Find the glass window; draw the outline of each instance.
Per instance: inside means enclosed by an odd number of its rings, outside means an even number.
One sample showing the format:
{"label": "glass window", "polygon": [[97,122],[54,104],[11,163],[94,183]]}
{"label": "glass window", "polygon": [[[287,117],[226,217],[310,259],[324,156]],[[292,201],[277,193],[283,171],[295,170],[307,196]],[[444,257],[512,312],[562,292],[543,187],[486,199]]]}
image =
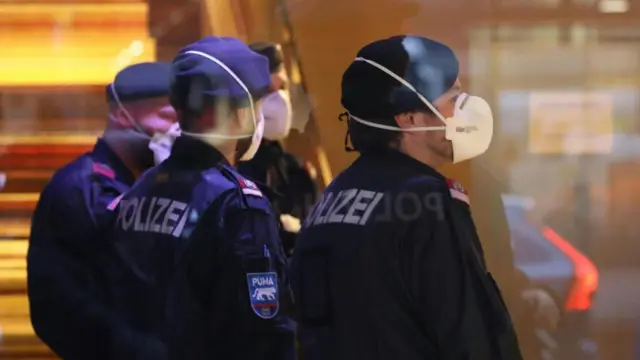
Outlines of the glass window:
{"label": "glass window", "polygon": [[[446,165],[437,170],[462,182],[469,190],[472,214],[487,215],[476,224],[483,244],[497,244],[501,239],[485,229],[502,220],[494,195],[502,191],[534,198],[536,205],[528,215],[559,232],[602,272],[597,304],[583,315],[597,322],[585,332],[567,334],[563,328],[556,334],[563,350],[576,348],[577,339],[602,339],[602,354],[568,353],[556,354],[558,359],[631,359],[633,344],[607,340],[620,334],[602,333],[603,329],[619,329],[629,339],[636,335],[635,319],[640,319],[640,280],[638,213],[640,206],[640,26],[640,2],[621,0],[259,0],[28,0],[0,0],[0,253],[0,328],[4,336],[0,358],[13,355],[47,358],[26,350],[24,336],[33,338],[28,315],[25,262],[32,214],[42,190],[56,170],[93,147],[118,107],[107,103],[105,88],[120,70],[137,62],[172,61],[181,48],[205,36],[232,36],[247,42],[273,42],[281,46],[288,89],[282,98],[291,100],[291,131],[276,144],[293,156],[321,191],[359,155],[345,150],[346,123],[337,119],[345,110],[341,103],[342,75],[365,44],[397,34],[425,36],[448,45],[458,57],[462,90],[487,100],[493,110],[493,139],[487,152],[467,162]],[[545,258],[544,248],[536,245],[530,232],[514,231],[516,263]],[[17,307],[19,316],[3,312],[6,303]],[[487,258],[511,258],[500,251]],[[586,324],[566,324],[585,331]],[[378,100],[370,99],[365,105],[374,107]],[[288,111],[285,99],[278,110]],[[581,277],[579,272],[567,276],[572,279]],[[608,351],[625,348],[626,354]],[[7,288],[17,283],[18,290]]]}

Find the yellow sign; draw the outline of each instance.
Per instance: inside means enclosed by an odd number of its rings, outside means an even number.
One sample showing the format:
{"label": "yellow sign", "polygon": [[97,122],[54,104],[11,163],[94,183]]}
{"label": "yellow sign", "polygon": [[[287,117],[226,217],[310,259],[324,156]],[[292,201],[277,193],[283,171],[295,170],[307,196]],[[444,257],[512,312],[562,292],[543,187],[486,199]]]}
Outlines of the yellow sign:
{"label": "yellow sign", "polygon": [[529,152],[539,154],[605,154],[610,152],[612,147],[613,115],[613,106],[612,95],[606,92],[552,91],[548,92],[532,92],[529,96]]}

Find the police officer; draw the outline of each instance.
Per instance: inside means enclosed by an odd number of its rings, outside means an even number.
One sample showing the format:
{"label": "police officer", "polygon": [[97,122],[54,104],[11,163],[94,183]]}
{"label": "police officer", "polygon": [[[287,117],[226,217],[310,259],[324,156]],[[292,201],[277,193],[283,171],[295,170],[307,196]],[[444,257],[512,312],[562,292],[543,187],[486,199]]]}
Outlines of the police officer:
{"label": "police officer", "polygon": [[118,282],[122,296],[116,303],[117,308],[138,330],[155,334],[169,345],[171,359],[189,360],[206,359],[263,359],[286,360],[294,357],[294,336],[292,328],[284,313],[290,301],[285,271],[284,253],[278,237],[278,223],[268,201],[256,184],[238,173],[233,166],[239,159],[248,160],[254,155],[261,140],[263,120],[258,101],[269,92],[270,83],[267,59],[251,50],[241,41],[231,38],[207,37],[182,49],[173,62],[173,80],[170,99],[177,112],[182,134],[175,140],[169,159],[146,173],[120,201],[117,208],[118,215],[112,236],[114,246],[126,265]]}
{"label": "police officer", "polygon": [[31,320],[36,333],[57,355],[66,360],[133,359],[161,359],[162,347],[160,343],[130,329],[106,304],[103,268],[111,266],[112,260],[99,235],[111,225],[112,215],[107,210],[108,204],[132,185],[137,175],[153,165],[154,155],[150,148],[150,138],[156,133],[164,133],[175,120],[175,113],[168,101],[170,70],[169,63],[142,63],[127,67],[118,73],[113,83],[107,86],[106,94],[109,105],[109,120],[103,136],[98,140],[93,149],[56,172],[43,190],[33,216],[27,259],[28,286]]}
{"label": "police officer", "polygon": [[486,271],[482,251],[470,213],[468,195],[459,182],[444,177],[437,169],[448,163],[457,163],[484,153],[491,141],[493,121],[489,105],[482,98],[461,92],[458,60],[451,49],[439,42],[416,36],[395,36],[368,44],[360,50],[342,77],[342,105],[346,108],[351,142],[361,156],[331,183],[303,225],[293,257],[292,278],[297,310],[298,330],[305,360],[326,359],[411,359],[517,360],[521,358],[509,315],[490,274]]}
{"label": "police officer", "polygon": [[288,77],[283,63],[284,58],[280,44],[259,42],[251,44],[250,48],[268,59],[271,76],[271,82],[270,93],[261,100],[261,109],[264,116],[264,137],[254,158],[249,161],[238,163],[238,170],[244,175],[256,181],[259,186],[266,185],[264,189],[281,221],[281,237],[286,251],[290,254],[295,242],[295,238],[300,227],[300,220],[306,216],[317,199],[317,190],[315,182],[307,169],[296,157],[284,150],[281,142],[285,140],[291,130],[292,118],[292,107],[290,97]]}

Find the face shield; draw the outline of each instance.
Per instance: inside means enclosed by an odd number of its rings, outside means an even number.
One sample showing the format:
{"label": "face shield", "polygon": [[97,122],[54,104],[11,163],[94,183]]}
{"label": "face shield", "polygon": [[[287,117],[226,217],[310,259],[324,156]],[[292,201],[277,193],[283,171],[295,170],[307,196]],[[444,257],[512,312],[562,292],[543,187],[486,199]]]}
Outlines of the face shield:
{"label": "face shield", "polygon": [[[200,139],[215,147],[231,140],[236,140],[241,146],[244,142],[241,140],[246,140],[247,145],[243,149],[239,150],[239,160],[244,161],[252,159],[257,151],[262,140],[264,129],[264,119],[260,110],[256,105],[249,90],[242,80],[223,62],[215,57],[200,51],[191,50],[184,53],[203,57],[215,63],[231,76],[244,91],[248,98],[248,107],[236,110],[236,115],[240,124],[240,134],[233,133],[230,129],[230,121],[224,121],[218,122],[214,128],[202,133],[181,131],[182,135]],[[226,116],[228,113],[218,111],[220,116]]]}

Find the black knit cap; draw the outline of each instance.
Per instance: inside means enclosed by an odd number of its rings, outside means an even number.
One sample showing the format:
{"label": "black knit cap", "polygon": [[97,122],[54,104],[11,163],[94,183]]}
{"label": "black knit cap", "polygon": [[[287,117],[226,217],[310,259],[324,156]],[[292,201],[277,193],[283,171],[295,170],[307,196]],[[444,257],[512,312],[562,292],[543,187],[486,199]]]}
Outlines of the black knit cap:
{"label": "black knit cap", "polygon": [[112,84],[107,85],[105,90],[107,102],[115,102],[116,96],[121,103],[157,97],[168,96],[170,90],[171,72],[170,64],[165,62],[145,62],[128,66],[119,72],[116,76]]}
{"label": "black knit cap", "polygon": [[[459,63],[453,51],[447,46],[439,42],[422,37],[406,35],[400,35],[373,42],[365,46],[358,52],[357,56],[373,61],[385,67],[411,84],[419,93],[432,102],[450,89],[455,83],[459,74]],[[360,118],[371,121],[386,119],[405,112],[424,110],[428,112],[428,108],[413,91],[385,72],[364,61],[353,61],[342,76],[342,91],[341,102],[344,108],[352,114]]]}
{"label": "black knit cap", "polygon": [[266,57],[269,61],[269,71],[272,73],[276,72],[280,67],[283,64],[284,58],[281,46],[279,44],[266,42],[256,42],[249,45],[251,49],[261,55]]}

